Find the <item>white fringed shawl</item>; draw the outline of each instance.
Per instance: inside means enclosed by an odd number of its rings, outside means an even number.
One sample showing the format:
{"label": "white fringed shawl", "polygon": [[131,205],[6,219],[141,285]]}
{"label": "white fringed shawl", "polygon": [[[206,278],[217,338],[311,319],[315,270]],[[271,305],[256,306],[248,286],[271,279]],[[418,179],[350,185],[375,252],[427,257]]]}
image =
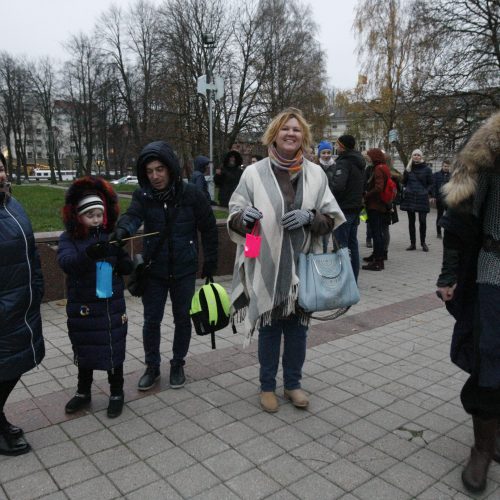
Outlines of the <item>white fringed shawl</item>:
{"label": "white fringed shawl", "polygon": [[[245,321],[246,345],[256,328],[270,323],[276,316],[285,317],[295,312],[299,281],[296,270],[299,253],[310,251],[314,253],[322,253],[322,241],[320,235],[312,235],[309,226],[292,231],[284,230],[280,222],[285,211],[285,201],[269,160],[265,158],[257,163],[249,166],[245,169],[238,185],[229,202],[228,232],[230,237],[237,245],[231,296],[231,314],[235,322]],[[303,167],[299,176],[294,208],[311,209],[335,219],[335,229],[346,220],[328,186],[328,180],[321,167],[304,159]],[[230,219],[247,206],[254,206],[263,213],[259,233],[262,238],[260,256],[255,259],[245,258],[244,253],[245,237],[234,231],[229,226]]]}

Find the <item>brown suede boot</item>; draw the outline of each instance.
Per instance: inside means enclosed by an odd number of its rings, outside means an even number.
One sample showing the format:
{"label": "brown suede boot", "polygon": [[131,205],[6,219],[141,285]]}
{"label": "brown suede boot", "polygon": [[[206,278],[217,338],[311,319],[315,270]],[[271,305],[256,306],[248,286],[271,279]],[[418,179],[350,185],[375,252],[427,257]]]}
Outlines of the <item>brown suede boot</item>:
{"label": "brown suede boot", "polygon": [[293,405],[298,408],[307,408],[309,404],[309,400],[307,395],[301,388],[297,389],[290,390],[284,389],[284,397],[292,402]]}
{"label": "brown suede boot", "polygon": [[486,420],[473,415],[473,422],[475,443],[471,450],[471,455],[469,460],[462,473],[462,480],[465,487],[470,491],[474,493],[481,493],[486,487],[487,473],[495,451],[495,443],[497,427],[497,419],[491,419]]}
{"label": "brown suede boot", "polygon": [[267,412],[272,413],[279,411],[279,405],[277,397],[273,391],[263,391],[260,395],[260,404],[262,409]]}

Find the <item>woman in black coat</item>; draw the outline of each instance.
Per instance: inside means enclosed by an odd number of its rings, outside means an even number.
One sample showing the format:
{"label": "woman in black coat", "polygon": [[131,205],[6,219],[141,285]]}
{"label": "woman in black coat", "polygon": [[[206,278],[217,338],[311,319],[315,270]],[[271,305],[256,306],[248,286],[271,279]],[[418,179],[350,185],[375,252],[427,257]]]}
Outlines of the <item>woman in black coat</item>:
{"label": "woman in black coat", "polygon": [[10,186],[6,178],[4,157],[0,154],[0,331],[0,455],[19,455],[29,452],[31,446],[25,441],[22,429],[14,426],[8,422],[3,411],[7,399],[22,375],[40,363],[45,355],[40,308],[43,291],[43,279],[40,262],[30,221],[22,206],[10,195]]}
{"label": "woman in black coat", "polygon": [[420,243],[424,252],[428,252],[428,247],[426,243],[426,217],[430,210],[429,191],[433,186],[432,170],[423,160],[423,155],[421,150],[417,149],[412,152],[411,160],[406,168],[403,177],[404,195],[399,209],[408,212],[410,242],[410,246],[405,250],[416,250],[416,213],[418,213],[419,221]]}
{"label": "woman in black coat", "polygon": [[214,182],[219,188],[219,202],[220,206],[227,207],[232,194],[236,188],[240,180],[243,171],[242,166],[243,161],[242,157],[238,151],[232,150],[225,155],[222,169],[217,169],[214,178]]}

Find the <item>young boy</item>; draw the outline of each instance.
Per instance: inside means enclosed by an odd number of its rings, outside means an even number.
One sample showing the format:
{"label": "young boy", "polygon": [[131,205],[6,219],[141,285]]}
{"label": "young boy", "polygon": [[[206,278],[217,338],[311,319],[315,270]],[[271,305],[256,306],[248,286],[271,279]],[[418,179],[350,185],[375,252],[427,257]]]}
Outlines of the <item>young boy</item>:
{"label": "young boy", "polygon": [[[110,419],[121,415],[124,403],[123,382],[123,367],[127,330],[127,321],[123,275],[132,272],[132,262],[126,252],[116,245],[108,244],[108,235],[113,230],[119,211],[117,196],[108,182],[100,178],[84,177],[74,181],[67,192],[63,212],[63,218],[66,230],[60,237],[58,249],[58,263],[67,275],[67,301],[68,331],[74,354],[74,360],[78,368],[78,383],[76,395],[66,404],[65,413],[73,413],[89,405],[91,398],[91,387],[93,379],[93,370],[107,370],[110,387],[110,396],[107,414]],[[112,267],[111,290],[105,291],[97,278],[99,267]]]}

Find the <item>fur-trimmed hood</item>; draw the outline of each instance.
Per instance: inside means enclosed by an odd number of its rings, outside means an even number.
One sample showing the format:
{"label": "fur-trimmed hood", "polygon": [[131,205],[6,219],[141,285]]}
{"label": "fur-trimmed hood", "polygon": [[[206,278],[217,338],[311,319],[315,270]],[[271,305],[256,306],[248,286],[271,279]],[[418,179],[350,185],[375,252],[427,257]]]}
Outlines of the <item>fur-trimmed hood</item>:
{"label": "fur-trimmed hood", "polygon": [[476,192],[478,175],[480,171],[485,170],[494,171],[500,174],[500,112],[496,112],[474,133],[457,156],[452,167],[452,174],[449,182],[443,186],[442,191],[444,193],[446,204],[450,207],[457,207],[467,200],[469,200]]}
{"label": "fur-trimmed hood", "polygon": [[97,194],[102,200],[105,206],[104,229],[109,232],[113,230],[119,215],[119,209],[118,198],[111,184],[101,177],[87,176],[75,180],[68,189],[65,196],[65,204],[62,210],[63,221],[66,229],[74,238],[81,239],[87,237],[88,229],[79,222],[77,211],[77,206],[82,197],[91,194]]}

